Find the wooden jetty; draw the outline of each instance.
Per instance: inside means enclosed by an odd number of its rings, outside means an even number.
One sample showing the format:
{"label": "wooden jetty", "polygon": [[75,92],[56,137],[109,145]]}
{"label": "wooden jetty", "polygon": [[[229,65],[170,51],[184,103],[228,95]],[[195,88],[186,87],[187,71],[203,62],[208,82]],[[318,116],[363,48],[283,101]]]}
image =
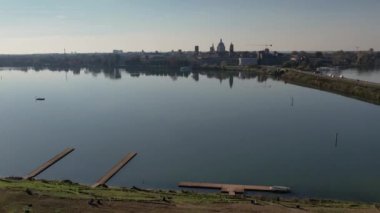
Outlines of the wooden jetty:
{"label": "wooden jetty", "polygon": [[35,177],[46,170],[47,169],[69,154],[75,150],[74,148],[68,148],[66,149],[49,160],[22,178],[25,179],[31,179]]}
{"label": "wooden jetty", "polygon": [[138,154],[134,152],[128,154],[115,165],[102,177],[94,184],[91,186],[94,188],[99,186],[103,186],[118,172],[131,160]]}
{"label": "wooden jetty", "polygon": [[256,191],[269,192],[282,193],[286,193],[290,192],[290,188],[281,186],[266,186],[248,185],[226,184],[209,183],[191,182],[181,182],[177,185],[180,187],[193,188],[214,189],[218,189],[222,191],[220,192],[227,193],[230,195],[241,194],[245,192],[246,191]]}

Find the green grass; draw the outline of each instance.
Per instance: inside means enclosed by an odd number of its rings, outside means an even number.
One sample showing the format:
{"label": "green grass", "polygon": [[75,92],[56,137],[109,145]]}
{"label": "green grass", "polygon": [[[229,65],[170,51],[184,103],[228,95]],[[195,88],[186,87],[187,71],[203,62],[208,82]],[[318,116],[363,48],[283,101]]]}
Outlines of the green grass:
{"label": "green grass", "polygon": [[218,193],[209,193],[205,194],[186,191],[165,191],[161,190],[153,191],[119,188],[92,188],[88,186],[58,181],[47,181],[35,180],[31,181],[27,180],[16,180],[0,179],[0,190],[7,190],[26,193],[26,190],[30,190],[33,194],[41,196],[47,196],[64,199],[89,199],[93,198],[116,201],[128,201],[149,202],[156,201],[161,202],[163,198],[177,204],[199,204],[222,203],[231,203],[248,202],[254,199],[264,205],[278,204],[289,207],[294,208],[298,205],[305,207],[347,208],[367,208],[371,205],[358,202],[311,199],[290,199],[290,198],[278,200],[277,199],[260,196],[230,196]]}
{"label": "green grass", "polygon": [[226,202],[237,202],[241,200],[222,194],[201,194],[184,191],[152,191],[117,188],[92,188],[87,186],[56,181],[48,181],[50,182],[35,180],[36,181],[20,180],[8,180],[0,179],[0,189],[5,189],[17,191],[25,191],[28,189],[37,194],[50,196],[59,198],[82,199],[98,198],[99,199],[114,200],[143,201],[162,201],[164,197],[176,203],[203,203]]}
{"label": "green grass", "polygon": [[358,82],[353,80],[333,78],[326,76],[317,76],[310,74],[290,70],[282,75],[282,79],[287,82],[298,85],[317,89],[331,92],[345,96],[380,105],[380,85],[373,83]]}

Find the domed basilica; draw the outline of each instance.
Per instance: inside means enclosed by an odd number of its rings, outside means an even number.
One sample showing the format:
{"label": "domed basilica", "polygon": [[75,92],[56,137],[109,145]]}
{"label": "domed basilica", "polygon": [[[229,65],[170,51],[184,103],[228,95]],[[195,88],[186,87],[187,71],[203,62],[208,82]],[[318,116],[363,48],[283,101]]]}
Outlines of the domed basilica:
{"label": "domed basilica", "polygon": [[225,46],[221,38],[220,41],[217,47],[217,53],[225,53],[226,49],[225,50]]}
{"label": "domed basilica", "polygon": [[[219,45],[218,43],[216,50],[214,45],[213,43],[211,47],[210,48],[209,54],[210,53],[212,55],[216,55],[220,57],[224,57],[225,56],[227,52],[226,49],[225,44],[224,44],[222,39],[220,39]],[[234,54],[234,45],[231,43],[229,51],[229,56],[233,56]]]}

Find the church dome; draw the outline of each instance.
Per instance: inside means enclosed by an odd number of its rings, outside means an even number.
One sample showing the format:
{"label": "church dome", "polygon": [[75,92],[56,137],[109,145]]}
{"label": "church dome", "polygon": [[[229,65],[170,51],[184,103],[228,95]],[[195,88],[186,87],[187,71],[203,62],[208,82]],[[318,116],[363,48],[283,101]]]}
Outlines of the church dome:
{"label": "church dome", "polygon": [[217,52],[220,53],[224,53],[225,51],[225,46],[221,38],[220,41],[220,42],[217,47]]}

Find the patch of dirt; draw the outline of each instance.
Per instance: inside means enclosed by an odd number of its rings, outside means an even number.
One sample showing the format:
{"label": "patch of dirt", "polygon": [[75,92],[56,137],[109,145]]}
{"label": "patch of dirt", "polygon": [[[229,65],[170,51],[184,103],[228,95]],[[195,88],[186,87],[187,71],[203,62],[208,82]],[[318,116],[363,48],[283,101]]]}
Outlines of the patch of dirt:
{"label": "patch of dirt", "polygon": [[160,213],[173,212],[244,212],[256,213],[266,212],[271,213],[284,212],[286,213],[311,212],[366,212],[370,213],[374,212],[378,213],[378,211],[375,207],[368,209],[350,209],[328,208],[320,208],[316,207],[304,209],[300,205],[298,209],[276,204],[267,204],[255,205],[248,202],[240,203],[227,203],[203,204],[196,205],[194,204],[175,204],[163,201],[161,202],[155,202],[117,201],[113,201],[90,199],[91,200],[69,199],[64,199],[35,195],[29,195],[25,192],[19,191],[0,190],[0,212],[59,212],[63,213],[84,212],[106,213],[111,212],[121,213],[128,212],[156,212]]}

